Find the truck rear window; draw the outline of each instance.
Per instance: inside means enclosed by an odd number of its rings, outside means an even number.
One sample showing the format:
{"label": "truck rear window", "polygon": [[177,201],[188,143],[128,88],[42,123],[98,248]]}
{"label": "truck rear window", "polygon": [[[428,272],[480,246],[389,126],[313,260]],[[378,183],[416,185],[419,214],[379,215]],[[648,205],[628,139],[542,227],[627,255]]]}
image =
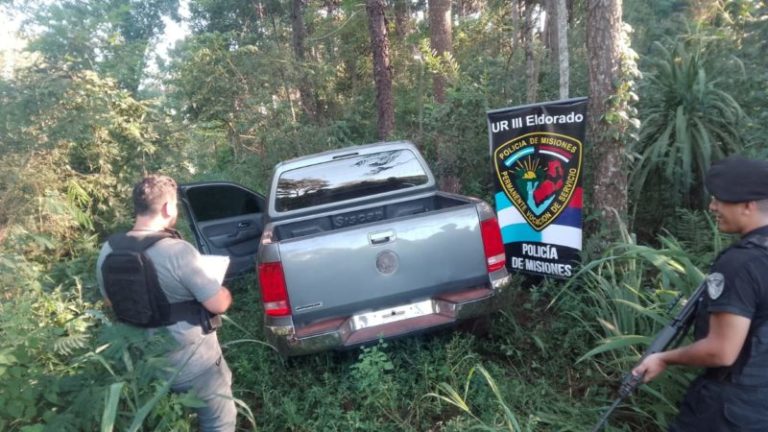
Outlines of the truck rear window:
{"label": "truck rear window", "polygon": [[318,164],[307,166],[284,172],[278,179],[275,208],[281,212],[301,209],[324,204],[343,201],[375,195],[406,188],[422,185],[428,182],[428,176],[415,155],[407,148],[398,150],[346,157]]}

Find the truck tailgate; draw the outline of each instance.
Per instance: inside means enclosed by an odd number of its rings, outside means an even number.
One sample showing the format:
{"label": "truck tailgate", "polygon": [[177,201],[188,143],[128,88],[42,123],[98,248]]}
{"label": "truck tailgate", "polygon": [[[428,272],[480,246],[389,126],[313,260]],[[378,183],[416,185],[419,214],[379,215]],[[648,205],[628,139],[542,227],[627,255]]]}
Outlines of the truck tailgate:
{"label": "truck tailgate", "polygon": [[371,308],[400,304],[477,284],[487,283],[488,278],[477,212],[474,205],[470,204],[376,223],[357,226],[293,240],[281,240],[279,248],[295,325],[299,326],[321,319],[346,316]]}

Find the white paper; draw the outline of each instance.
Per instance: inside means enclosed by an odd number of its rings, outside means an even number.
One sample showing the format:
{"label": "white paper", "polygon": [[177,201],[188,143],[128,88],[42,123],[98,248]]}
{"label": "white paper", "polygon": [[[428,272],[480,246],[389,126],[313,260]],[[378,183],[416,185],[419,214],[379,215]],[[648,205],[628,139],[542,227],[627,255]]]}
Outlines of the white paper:
{"label": "white paper", "polygon": [[201,264],[206,275],[216,280],[220,286],[223,282],[230,260],[229,256],[219,255],[201,255]]}

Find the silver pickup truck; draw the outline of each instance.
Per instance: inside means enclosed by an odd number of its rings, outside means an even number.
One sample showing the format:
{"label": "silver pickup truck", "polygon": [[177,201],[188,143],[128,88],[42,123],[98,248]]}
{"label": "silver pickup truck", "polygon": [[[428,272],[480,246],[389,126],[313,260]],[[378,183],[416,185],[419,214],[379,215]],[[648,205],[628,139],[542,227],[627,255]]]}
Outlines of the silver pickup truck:
{"label": "silver pickup truck", "polygon": [[[256,252],[267,339],[283,354],[291,356],[331,349],[343,349],[383,338],[395,337],[455,324],[459,320],[485,316],[497,308],[496,295],[509,281],[498,223],[491,207],[479,199],[437,191],[432,173],[414,145],[407,142],[393,142],[346,148],[291,160],[276,165],[267,200],[237,185],[224,183],[181,186],[182,198],[202,252],[232,255],[231,274],[247,271],[245,255]],[[195,198],[221,201],[224,206],[242,211],[211,210],[196,202]],[[199,218],[198,213],[218,212],[215,218]],[[260,232],[260,244],[253,236]]]}

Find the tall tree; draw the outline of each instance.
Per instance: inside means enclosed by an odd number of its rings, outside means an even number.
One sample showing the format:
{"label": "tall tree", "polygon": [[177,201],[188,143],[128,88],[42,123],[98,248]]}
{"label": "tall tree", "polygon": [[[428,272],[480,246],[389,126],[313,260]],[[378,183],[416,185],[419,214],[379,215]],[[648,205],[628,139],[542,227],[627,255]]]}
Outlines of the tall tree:
{"label": "tall tree", "polygon": [[568,36],[568,10],[566,6],[566,0],[549,0],[555,4],[552,9],[555,13],[556,23],[555,27],[557,36],[556,43],[556,48],[558,61],[559,79],[559,94],[561,99],[566,99],[569,97],[570,75]]}
{"label": "tall tree", "polygon": [[629,94],[627,70],[623,61],[626,56],[624,43],[621,0],[589,0],[587,4],[587,40],[590,95],[589,110],[590,126],[589,135],[594,159],[592,199],[595,210],[599,211],[601,220],[607,222],[608,231],[606,235],[612,235],[617,222],[613,213],[614,210],[624,217],[627,210],[627,188],[628,182],[626,156],[626,147],[623,135],[629,125]]}
{"label": "tall tree", "polygon": [[540,63],[538,58],[537,47],[539,40],[539,32],[537,23],[540,16],[540,9],[537,0],[525,0],[524,40],[526,64],[527,90],[527,95],[526,100],[530,103],[536,102],[538,97],[539,75]]}
{"label": "tall tree", "polygon": [[379,139],[384,140],[391,136],[394,129],[394,105],[392,91],[392,71],[390,61],[390,53],[387,26],[387,20],[385,14],[386,0],[366,0],[366,8],[369,20],[369,27],[373,60],[373,71],[376,88],[376,98],[378,114],[378,133]]}
{"label": "tall tree", "polygon": [[[430,36],[431,47],[437,57],[444,57],[452,52],[451,0],[429,0],[428,5]],[[445,103],[445,89],[447,82],[445,74],[439,72],[434,75],[433,81],[434,95],[436,103]]]}
{"label": "tall tree", "polygon": [[[428,0],[428,6],[431,48],[443,67],[448,63],[444,61],[452,57],[452,35],[451,0]],[[440,189],[450,192],[459,192],[461,185],[457,174],[456,149],[453,142],[438,132],[436,136],[440,183]],[[434,100],[439,104],[444,104],[446,100],[445,94],[447,82],[447,77],[441,66],[434,74],[433,81]]]}
{"label": "tall tree", "polygon": [[305,0],[292,0],[291,16],[292,30],[292,45],[295,59],[298,69],[300,102],[304,112],[310,119],[315,119],[316,115],[316,105],[314,96],[308,79],[308,75],[305,71],[306,67],[305,41],[306,37],[306,29],[304,19]]}
{"label": "tall tree", "polygon": [[409,0],[394,0],[395,31],[398,38],[402,40],[403,39],[410,34],[411,30],[410,23],[410,15]]}
{"label": "tall tree", "polygon": [[525,0],[514,0],[509,3],[512,27],[514,31],[514,36],[512,42],[512,46],[515,47],[522,45],[524,38],[524,25],[521,24],[524,11],[523,10],[523,4]]}
{"label": "tall tree", "polygon": [[557,21],[556,0],[543,0],[541,6],[544,11],[544,16],[542,20],[543,27],[542,32],[543,46],[552,53],[556,53],[557,49]]}

